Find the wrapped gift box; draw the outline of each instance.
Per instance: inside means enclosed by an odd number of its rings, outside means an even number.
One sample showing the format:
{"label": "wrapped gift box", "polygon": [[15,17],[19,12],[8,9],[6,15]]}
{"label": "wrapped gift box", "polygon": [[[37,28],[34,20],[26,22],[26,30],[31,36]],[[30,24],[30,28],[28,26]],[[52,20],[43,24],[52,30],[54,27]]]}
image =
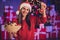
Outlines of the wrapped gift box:
{"label": "wrapped gift box", "polygon": [[60,21],[59,21],[56,23],[54,24],[58,26],[56,27],[60,27]]}
{"label": "wrapped gift box", "polygon": [[2,40],[9,39],[9,35],[8,32],[5,31],[4,25],[1,25],[1,35],[2,33],[1,37],[2,35]]}
{"label": "wrapped gift box", "polygon": [[5,22],[13,21],[14,18],[16,18],[16,14],[13,10],[13,6],[5,6],[5,14],[4,12],[5,16],[5,20],[6,18]]}
{"label": "wrapped gift box", "polygon": [[58,38],[60,38],[60,28],[58,31]]}
{"label": "wrapped gift box", "polygon": [[43,28],[39,31],[42,32],[46,32],[46,28]]}
{"label": "wrapped gift box", "polygon": [[39,34],[39,38],[42,40],[44,39],[45,40],[46,38],[46,28],[42,28]]}
{"label": "wrapped gift box", "polygon": [[56,20],[60,20],[60,16],[56,16]]}
{"label": "wrapped gift box", "polygon": [[2,15],[0,18],[0,24],[4,24],[4,17]]}
{"label": "wrapped gift box", "polygon": [[51,39],[52,38],[56,38],[56,33],[52,33]]}
{"label": "wrapped gift box", "polygon": [[2,31],[2,40],[6,40],[10,39],[9,33],[5,31]]}
{"label": "wrapped gift box", "polygon": [[[39,34],[39,37],[40,39],[46,39],[46,34],[43,34],[43,33],[42,34]],[[45,32],[44,32],[45,33]]]}

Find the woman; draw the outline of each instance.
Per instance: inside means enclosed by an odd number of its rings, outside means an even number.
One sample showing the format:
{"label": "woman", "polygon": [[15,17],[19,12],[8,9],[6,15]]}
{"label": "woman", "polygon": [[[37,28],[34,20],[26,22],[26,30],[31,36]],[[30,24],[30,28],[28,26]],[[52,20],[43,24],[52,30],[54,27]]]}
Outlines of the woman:
{"label": "woman", "polygon": [[20,19],[20,23],[19,24],[21,25],[21,29],[17,32],[18,35],[16,39],[21,40],[34,40],[34,33],[35,27],[34,29],[35,25],[35,21],[36,17],[30,15],[31,9],[31,7],[29,3],[22,3],[20,6],[20,8],[18,16],[20,16],[19,19]]}
{"label": "woman", "polygon": [[[31,9],[31,7],[29,3],[23,3],[20,5],[20,9],[19,12],[20,10],[19,14],[21,15],[22,13],[22,18],[20,15],[21,19],[22,19],[20,25],[21,23],[21,28],[18,32],[17,35],[18,33],[17,39],[24,40],[34,40],[34,34],[36,23],[36,18],[38,17],[32,16],[30,15]],[[46,16],[45,12],[46,8],[45,9],[46,5],[44,3],[40,3],[45,7],[40,8],[43,10],[42,14],[43,12],[42,16],[43,15],[41,19],[42,19],[43,22],[46,22]],[[38,18],[39,22],[40,23],[41,23],[40,18]]]}
{"label": "woman", "polygon": [[[31,9],[31,7],[29,3],[25,2],[20,5],[20,9],[19,9],[17,14],[18,16],[18,20],[16,21],[20,22],[17,24],[21,26],[21,28],[16,34],[18,35],[14,35],[16,39],[17,40],[34,40],[34,36],[35,28],[37,22],[36,19],[37,17],[30,15]],[[43,15],[41,19],[44,21],[42,22],[46,22],[46,18],[45,9],[43,8],[42,7],[43,11]],[[40,18],[38,18],[39,22],[40,24]]]}

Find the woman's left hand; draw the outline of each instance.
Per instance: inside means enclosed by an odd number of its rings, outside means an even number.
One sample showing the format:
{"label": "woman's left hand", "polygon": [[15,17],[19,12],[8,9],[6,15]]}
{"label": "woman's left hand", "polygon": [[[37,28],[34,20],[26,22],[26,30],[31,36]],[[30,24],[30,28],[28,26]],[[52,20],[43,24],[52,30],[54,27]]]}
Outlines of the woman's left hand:
{"label": "woman's left hand", "polygon": [[45,18],[46,16],[46,9],[47,5],[45,3],[41,2],[41,7],[40,12],[42,13]]}
{"label": "woman's left hand", "polygon": [[41,9],[46,10],[47,5],[43,2],[41,2]]}

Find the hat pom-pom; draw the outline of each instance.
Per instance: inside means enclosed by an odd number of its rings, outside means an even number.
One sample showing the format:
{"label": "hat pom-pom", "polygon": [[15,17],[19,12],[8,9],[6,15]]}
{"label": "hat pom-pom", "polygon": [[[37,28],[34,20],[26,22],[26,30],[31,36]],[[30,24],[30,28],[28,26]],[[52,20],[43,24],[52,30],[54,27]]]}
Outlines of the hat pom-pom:
{"label": "hat pom-pom", "polygon": [[19,11],[20,10],[16,11],[16,14],[19,15]]}

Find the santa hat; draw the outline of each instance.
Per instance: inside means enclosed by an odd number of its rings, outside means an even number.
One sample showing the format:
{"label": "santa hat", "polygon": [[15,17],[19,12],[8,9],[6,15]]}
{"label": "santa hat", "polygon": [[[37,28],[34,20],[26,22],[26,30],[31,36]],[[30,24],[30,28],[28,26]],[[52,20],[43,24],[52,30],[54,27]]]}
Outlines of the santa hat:
{"label": "santa hat", "polygon": [[30,8],[29,9],[31,13],[31,5],[29,3],[25,2],[26,3],[22,3],[20,6],[20,10],[21,9],[24,7]]}
{"label": "santa hat", "polygon": [[[30,8],[29,9],[31,13],[31,5],[27,2],[25,2],[21,4],[19,8],[20,10],[24,7]],[[15,13],[18,14],[19,14],[19,10]]]}

